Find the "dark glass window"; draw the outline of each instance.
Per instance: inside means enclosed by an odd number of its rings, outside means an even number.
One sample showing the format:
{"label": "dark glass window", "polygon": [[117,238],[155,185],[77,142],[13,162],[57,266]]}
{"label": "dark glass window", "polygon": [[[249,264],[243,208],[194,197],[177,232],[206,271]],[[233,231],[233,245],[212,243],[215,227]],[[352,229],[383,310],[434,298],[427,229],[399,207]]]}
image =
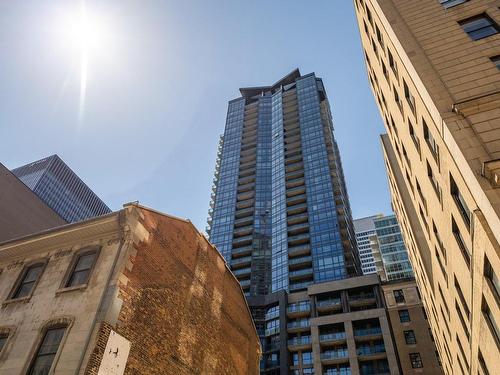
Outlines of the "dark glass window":
{"label": "dark glass window", "polygon": [[499,26],[486,14],[485,13],[460,21],[459,22],[465,32],[474,40],[478,40],[499,33]]}
{"label": "dark glass window", "polygon": [[46,264],[41,263],[30,266],[26,269],[20,282],[12,296],[13,299],[25,297],[29,295],[32,291],[35,285],[42,273],[45,265]]}
{"label": "dark glass window", "polygon": [[415,334],[413,330],[406,330],[408,331],[404,331],[404,335],[406,344],[416,344],[416,338]]}
{"label": "dark glass window", "polygon": [[407,309],[403,309],[405,310],[399,310],[398,312],[400,320],[400,322],[409,322],[411,321],[409,313]]}
{"label": "dark glass window", "polygon": [[393,291],[394,296],[397,303],[404,303],[405,301],[405,299],[404,294],[402,289],[398,289]]}
{"label": "dark glass window", "polygon": [[446,10],[447,9],[457,5],[467,2],[469,0],[440,0],[440,2]]}
{"label": "dark glass window", "polygon": [[58,327],[56,328],[52,328],[46,331],[42,341],[35,356],[28,372],[28,375],[48,375],[51,368],[55,357],[57,352],[65,331],[67,327]]}
{"label": "dark glass window", "polygon": [[437,162],[439,163],[439,149],[437,143],[432,135],[432,134],[429,129],[427,124],[424,119],[422,119],[423,127],[424,138],[430,150],[436,161]]}
{"label": "dark glass window", "polygon": [[66,287],[70,287],[75,286],[82,285],[87,283],[90,275],[90,272],[92,268],[96,258],[97,252],[93,251],[95,252],[81,254],[78,258],[70,275],[67,282]]}
{"label": "dark glass window", "polygon": [[460,212],[466,223],[467,229],[470,229],[470,210],[467,205],[464,198],[461,193],[452,175],[450,173],[450,192]]}
{"label": "dark glass window", "polygon": [[413,113],[415,113],[416,109],[415,99],[410,90],[406,82],[406,81],[403,80],[404,91],[405,97]]}
{"label": "dark glass window", "polygon": [[393,56],[389,49],[388,52],[389,65],[393,71],[396,76],[397,77],[398,77],[397,70],[397,66]]}
{"label": "dark glass window", "polygon": [[7,341],[8,337],[8,335],[6,334],[0,334],[0,352],[1,354],[2,350],[4,347]]}
{"label": "dark glass window", "polygon": [[490,59],[500,71],[500,55],[492,57]]}
{"label": "dark glass window", "polygon": [[410,353],[409,355],[412,368],[422,368],[423,366],[423,364],[421,358],[420,353]]}

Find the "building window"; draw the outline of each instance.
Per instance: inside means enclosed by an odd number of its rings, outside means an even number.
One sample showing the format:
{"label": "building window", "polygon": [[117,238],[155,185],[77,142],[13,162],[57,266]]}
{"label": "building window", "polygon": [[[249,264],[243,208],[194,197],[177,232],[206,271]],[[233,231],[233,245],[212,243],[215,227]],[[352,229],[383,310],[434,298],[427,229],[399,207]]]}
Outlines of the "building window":
{"label": "building window", "polygon": [[0,333],[0,353],[1,355],[2,351],[6,344],[9,336],[7,333]]}
{"label": "building window", "polygon": [[302,352],[302,364],[306,365],[313,364],[313,353],[311,352]]}
{"label": "building window", "polygon": [[408,322],[410,322],[411,321],[409,313],[407,309],[403,309],[405,310],[399,310],[398,312],[400,320],[401,323]]}
{"label": "building window", "polygon": [[412,95],[408,86],[405,80],[403,80],[404,91],[405,97],[413,113],[417,112],[416,111],[416,105],[414,96]]}
{"label": "building window", "polygon": [[47,330],[37,351],[27,374],[30,375],[48,375],[52,367],[53,363],[66,329],[66,325],[62,327],[54,327]]}
{"label": "building window", "polygon": [[468,266],[469,268],[470,266],[470,257],[471,259],[470,253],[466,245],[463,237],[453,217],[452,218],[452,231],[462,254],[463,255]]}
{"label": "building window", "polygon": [[377,39],[383,49],[384,45],[382,34],[378,26],[376,26],[376,33]]}
{"label": "building window", "polygon": [[497,321],[498,317],[495,318],[494,314],[491,311],[486,301],[483,296],[482,305],[482,311],[484,315],[484,317],[488,324],[490,328],[490,330],[498,345],[500,345],[500,326],[499,326]]}
{"label": "building window", "polygon": [[496,67],[500,70],[500,55],[492,57],[490,59]]}
{"label": "building window", "polygon": [[433,156],[437,163],[439,163],[439,149],[437,144],[429,129],[427,124],[424,119],[422,119],[423,127],[424,138]]}
{"label": "building window", "polygon": [[389,64],[390,67],[393,71],[396,77],[397,78],[398,78],[397,67],[396,63],[392,54],[390,51],[391,50],[388,50],[388,54]]}
{"label": "building window", "polygon": [[86,284],[88,283],[89,277],[94,264],[97,257],[97,249],[92,251],[78,254],[78,255],[66,282],[65,287],[73,287]]}
{"label": "building window", "polygon": [[393,85],[394,99],[401,113],[403,113],[402,101],[401,100],[398,92],[396,87],[394,86]]}
{"label": "building window", "polygon": [[447,9],[463,3],[467,2],[469,0],[440,0],[440,2],[446,10]]}
{"label": "building window", "polygon": [[465,201],[465,200],[460,192],[456,183],[452,175],[450,173],[450,192],[466,224],[468,230],[470,230],[470,210],[467,205]]}
{"label": "building window", "polygon": [[366,6],[366,11],[368,20],[373,27],[373,19],[372,14],[369,8],[367,7]]}
{"label": "building window", "polygon": [[16,299],[20,298],[27,297],[31,294],[39,279],[45,267],[45,263],[38,263],[25,268],[22,273],[22,276],[18,282],[16,287],[14,291],[11,296],[11,299]]}
{"label": "building window", "polygon": [[408,331],[404,331],[404,335],[406,344],[410,345],[412,344],[416,344],[416,337],[413,330],[406,330]]}
{"label": "building window", "polygon": [[484,268],[484,275],[492,287],[493,293],[496,294],[497,299],[500,300],[500,281],[491,264],[486,256],[485,255]]}
{"label": "building window", "polygon": [[491,374],[489,372],[484,359],[482,355],[481,350],[479,350],[478,353],[478,361],[484,374],[487,375]]}
{"label": "building window", "polygon": [[408,118],[409,133],[419,154],[420,154],[420,145],[418,137],[415,132],[413,125],[409,119]]}
{"label": "building window", "polygon": [[405,301],[404,294],[402,289],[397,289],[399,290],[394,290],[393,292],[395,299],[396,303],[404,303]]}
{"label": "building window", "polygon": [[458,22],[469,36],[472,40],[479,40],[498,33],[499,29],[498,25],[485,13],[478,15]]}
{"label": "building window", "polygon": [[420,353],[410,353],[409,355],[412,368],[422,368],[423,366],[422,359],[421,361]]}
{"label": "building window", "polygon": [[433,186],[435,192],[436,192],[439,201],[440,200],[441,200],[440,188],[437,180],[435,174],[434,174],[432,169],[428,162],[426,162],[427,168],[427,173],[432,186]]}

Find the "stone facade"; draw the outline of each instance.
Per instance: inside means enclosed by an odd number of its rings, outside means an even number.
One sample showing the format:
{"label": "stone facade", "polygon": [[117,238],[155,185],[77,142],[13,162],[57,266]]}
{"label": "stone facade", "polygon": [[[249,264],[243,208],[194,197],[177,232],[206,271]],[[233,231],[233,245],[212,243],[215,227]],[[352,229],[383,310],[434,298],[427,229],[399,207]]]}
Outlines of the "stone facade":
{"label": "stone facade", "polygon": [[494,62],[500,51],[500,9],[497,1],[487,0],[453,1],[422,0],[417,2],[408,0],[354,0],[370,83],[388,132],[382,139],[394,209],[400,223],[445,373],[499,374],[500,340],[500,285],[498,281],[500,266],[500,198],[498,161],[500,154],[500,72]]}
{"label": "stone facade", "polygon": [[[406,375],[417,374],[440,375],[443,373],[440,363],[439,356],[434,343],[434,339],[428,323],[428,319],[423,306],[417,286],[413,279],[407,279],[382,284],[382,292],[383,292],[393,336],[401,367],[402,373]],[[414,357],[414,363],[410,360]]]}
{"label": "stone facade", "polygon": [[[241,288],[222,257],[194,227],[190,222],[162,214],[138,205],[128,205],[121,211],[6,243],[0,246],[0,337],[8,337],[0,353],[0,375],[24,374],[36,361],[38,349],[48,331],[54,327],[64,327],[64,333],[52,363],[50,374],[72,374],[91,375],[98,374],[110,333],[117,334],[130,342],[130,352],[126,358],[124,374],[259,374],[260,345],[252,319]],[[68,286],[81,256],[89,253],[97,254],[85,284]],[[25,282],[25,270],[40,263],[44,269],[27,296],[16,298],[17,289]]]}

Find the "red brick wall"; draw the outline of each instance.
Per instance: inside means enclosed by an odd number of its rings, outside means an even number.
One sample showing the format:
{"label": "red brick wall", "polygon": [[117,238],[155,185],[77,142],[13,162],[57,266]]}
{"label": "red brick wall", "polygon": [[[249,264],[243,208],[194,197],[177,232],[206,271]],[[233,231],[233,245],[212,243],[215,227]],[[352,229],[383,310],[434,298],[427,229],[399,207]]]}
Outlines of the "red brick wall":
{"label": "red brick wall", "polygon": [[160,215],[143,209],[144,224],[151,234],[148,241],[136,246],[137,254],[131,261],[132,268],[123,272],[130,281],[121,287],[120,296],[124,302],[119,315],[119,322],[114,329],[132,342],[125,375],[191,374],[258,374],[259,342],[244,297],[237,281],[227,269],[222,258],[193,227],[190,223]]}

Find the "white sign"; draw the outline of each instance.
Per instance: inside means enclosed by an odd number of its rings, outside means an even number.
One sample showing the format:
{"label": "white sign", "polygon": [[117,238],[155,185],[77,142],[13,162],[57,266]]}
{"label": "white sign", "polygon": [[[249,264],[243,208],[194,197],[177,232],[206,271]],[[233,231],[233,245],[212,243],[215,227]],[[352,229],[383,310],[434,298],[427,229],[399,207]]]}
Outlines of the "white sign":
{"label": "white sign", "polygon": [[122,336],[111,330],[102,360],[99,368],[98,375],[123,375],[126,365],[130,349],[130,342]]}

